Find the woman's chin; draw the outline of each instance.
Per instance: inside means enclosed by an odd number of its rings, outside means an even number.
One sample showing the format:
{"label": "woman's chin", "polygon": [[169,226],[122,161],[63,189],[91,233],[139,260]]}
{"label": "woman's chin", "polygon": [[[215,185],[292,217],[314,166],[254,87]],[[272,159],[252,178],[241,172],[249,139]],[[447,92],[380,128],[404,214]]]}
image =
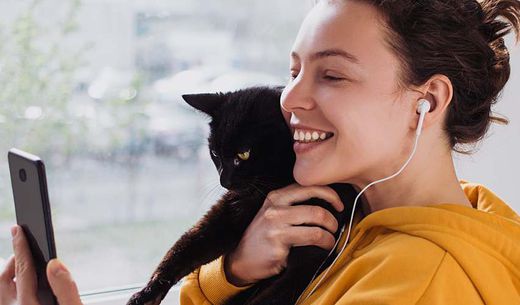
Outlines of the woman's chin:
{"label": "woman's chin", "polygon": [[337,168],[329,170],[322,166],[304,166],[309,164],[305,164],[296,162],[296,163],[293,169],[293,176],[295,180],[300,186],[305,186],[328,185],[334,183],[348,183],[346,182],[341,182],[349,179],[343,179],[337,175],[339,169]]}
{"label": "woman's chin", "polygon": [[298,184],[304,186],[320,185],[323,183],[320,183],[322,179],[320,179],[317,175],[318,172],[316,170],[306,169],[300,168],[302,167],[295,166],[293,172],[294,179],[295,179]]}

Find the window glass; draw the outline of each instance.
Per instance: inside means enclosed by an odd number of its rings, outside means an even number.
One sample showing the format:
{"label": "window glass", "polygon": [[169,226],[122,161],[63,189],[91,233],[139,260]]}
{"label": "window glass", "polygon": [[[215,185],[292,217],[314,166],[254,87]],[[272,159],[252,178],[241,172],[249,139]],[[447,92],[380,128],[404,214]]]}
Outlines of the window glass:
{"label": "window glass", "polygon": [[166,251],[218,198],[223,191],[206,147],[207,119],[182,103],[181,93],[224,91],[256,84],[284,84],[287,80],[289,51],[305,13],[311,7],[311,1],[239,0],[212,1],[192,0],[142,1],[102,0],[66,1],[61,0],[21,1],[0,1],[0,184],[0,257],[8,257],[11,252],[10,226],[15,222],[14,209],[6,153],[9,148],[16,147],[38,155],[46,162],[46,166],[58,256],[68,264],[83,291],[146,281]]}

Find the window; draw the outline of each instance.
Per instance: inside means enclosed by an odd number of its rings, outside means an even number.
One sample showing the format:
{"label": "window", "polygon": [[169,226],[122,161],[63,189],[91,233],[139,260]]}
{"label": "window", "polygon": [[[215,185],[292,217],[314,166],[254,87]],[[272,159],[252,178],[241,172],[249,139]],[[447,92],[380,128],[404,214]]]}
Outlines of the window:
{"label": "window", "polygon": [[224,91],[255,84],[285,84],[288,74],[288,55],[300,23],[311,2],[266,0],[232,1],[163,0],[159,1],[83,0],[37,0],[31,1],[2,1],[0,8],[0,153],[0,257],[8,257],[11,252],[9,228],[15,221],[6,154],[8,148],[17,147],[38,155],[46,162],[48,181],[58,256],[69,265],[82,291],[94,290],[145,282],[169,247],[213,204],[221,193],[217,172],[211,161],[206,146],[207,120],[183,103],[180,96],[185,93]]}
{"label": "window", "polygon": [[[81,291],[103,290],[145,282],[168,249],[222,194],[217,175],[206,148],[207,120],[182,102],[181,93],[225,91],[255,84],[283,84],[288,80],[289,52],[300,24],[314,0],[223,0],[213,1],[191,0],[43,0],[21,1],[0,1],[0,257],[8,257],[11,252],[10,226],[16,221],[6,157],[8,148],[15,147],[40,155],[46,163],[58,256],[70,266]],[[512,74],[502,99],[497,105],[497,111],[508,116],[513,124],[507,127],[496,127],[494,135],[479,154],[469,158],[457,156],[458,177],[487,185],[516,209],[520,208],[514,175],[519,170],[516,157],[520,151],[518,142],[519,126],[515,117],[519,112],[517,100],[518,90],[513,84],[518,84],[520,53],[511,44]]]}

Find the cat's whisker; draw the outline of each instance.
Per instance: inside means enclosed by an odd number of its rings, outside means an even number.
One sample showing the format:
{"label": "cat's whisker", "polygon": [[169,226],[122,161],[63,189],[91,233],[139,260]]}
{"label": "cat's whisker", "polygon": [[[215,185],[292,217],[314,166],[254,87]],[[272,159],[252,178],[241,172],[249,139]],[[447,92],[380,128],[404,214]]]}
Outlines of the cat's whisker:
{"label": "cat's whisker", "polygon": [[204,204],[208,198],[214,197],[215,194],[218,190],[220,186],[220,184],[216,183],[205,193],[206,194],[202,197],[201,202],[201,207],[205,205]]}
{"label": "cat's whisker", "polygon": [[209,193],[210,194],[215,191],[216,188],[221,185],[217,182],[215,181],[211,181],[207,183],[206,184],[200,191],[203,194],[205,194],[204,201],[207,197]]}
{"label": "cat's whisker", "polygon": [[218,183],[216,183],[212,189],[210,195],[214,197],[216,193],[220,192],[222,190],[222,186]]}
{"label": "cat's whisker", "polygon": [[213,188],[215,184],[219,184],[218,179],[214,178],[210,179],[212,180],[206,181],[206,183],[202,185],[202,191],[206,191],[205,189]]}
{"label": "cat's whisker", "polygon": [[270,189],[274,189],[277,185],[277,184],[272,182],[266,181],[260,181],[262,180],[258,181],[258,183],[260,183],[264,186]]}
{"label": "cat's whisker", "polygon": [[262,191],[262,190],[252,183],[248,183],[249,185],[255,189],[262,195],[265,197],[267,197],[267,193],[266,195],[265,192]]}
{"label": "cat's whisker", "polygon": [[252,179],[255,184],[260,184],[260,185],[270,189],[273,189],[277,184],[266,179],[263,179],[259,177],[253,177],[253,179]]}

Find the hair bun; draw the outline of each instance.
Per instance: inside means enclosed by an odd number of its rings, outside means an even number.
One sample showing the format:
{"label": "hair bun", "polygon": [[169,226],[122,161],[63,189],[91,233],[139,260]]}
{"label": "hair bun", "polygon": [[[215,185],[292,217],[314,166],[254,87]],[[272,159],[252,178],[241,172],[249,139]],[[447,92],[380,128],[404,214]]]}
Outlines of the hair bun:
{"label": "hair bun", "polygon": [[482,0],[479,2],[482,12],[482,25],[479,29],[493,53],[492,60],[489,64],[490,73],[494,83],[495,94],[498,94],[505,85],[510,75],[510,55],[507,47],[505,43],[504,37],[514,29],[516,36],[516,44],[520,39],[520,1],[516,0]]}

